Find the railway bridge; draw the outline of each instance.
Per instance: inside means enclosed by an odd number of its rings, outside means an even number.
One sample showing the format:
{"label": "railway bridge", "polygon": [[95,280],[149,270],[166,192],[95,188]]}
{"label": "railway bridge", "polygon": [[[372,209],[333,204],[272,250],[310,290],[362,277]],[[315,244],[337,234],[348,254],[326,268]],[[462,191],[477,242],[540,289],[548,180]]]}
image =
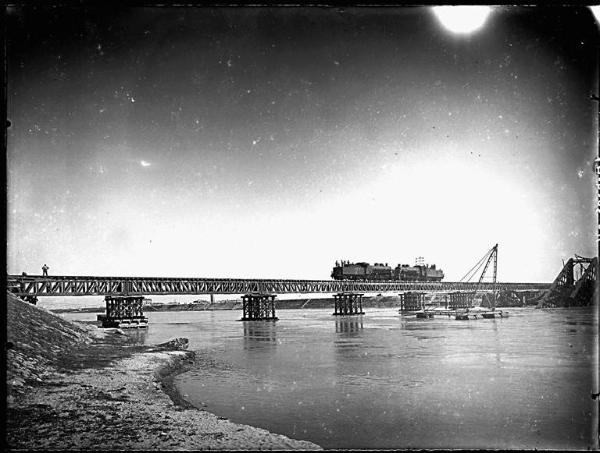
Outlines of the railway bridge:
{"label": "railway bridge", "polygon": [[106,315],[103,322],[105,326],[119,326],[119,323],[135,321],[137,326],[148,321],[143,315],[143,297],[153,295],[191,295],[216,294],[241,294],[243,303],[243,320],[276,320],[274,300],[277,294],[332,293],[335,304],[335,315],[362,314],[362,297],[364,293],[401,292],[402,301],[422,301],[424,293],[451,293],[453,300],[464,299],[468,293],[506,291],[514,293],[548,290],[550,283],[506,283],[438,282],[361,281],[339,280],[244,279],[141,277],[57,276],[20,275],[7,275],[7,289],[16,295],[35,304],[38,297],[51,296],[77,296],[104,295],[106,302]]}
{"label": "railway bridge", "polygon": [[518,291],[543,291],[550,287],[551,283],[520,283],[498,282],[494,283],[458,282],[410,282],[388,281],[313,280],[265,279],[184,278],[150,277],[58,276],[13,275],[7,275],[7,289],[19,297],[108,295],[112,296],[182,295],[263,293],[274,294],[307,293],[384,292],[404,292],[408,291],[431,292],[445,292],[458,291],[462,292],[503,290]]}

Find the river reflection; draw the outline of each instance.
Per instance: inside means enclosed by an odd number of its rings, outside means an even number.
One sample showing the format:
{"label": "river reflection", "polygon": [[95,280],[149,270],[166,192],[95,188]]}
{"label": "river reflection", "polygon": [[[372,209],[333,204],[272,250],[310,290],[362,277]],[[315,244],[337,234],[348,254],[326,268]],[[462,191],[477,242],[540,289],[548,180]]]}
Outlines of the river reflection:
{"label": "river reflection", "polygon": [[262,350],[274,348],[277,346],[277,330],[276,321],[256,320],[258,321],[243,321],[243,346],[244,350],[258,349]]}
{"label": "river reflection", "polygon": [[339,317],[339,316],[335,318],[335,327],[336,333],[358,334],[363,328],[363,322],[362,315],[358,315],[356,316],[349,316]]}

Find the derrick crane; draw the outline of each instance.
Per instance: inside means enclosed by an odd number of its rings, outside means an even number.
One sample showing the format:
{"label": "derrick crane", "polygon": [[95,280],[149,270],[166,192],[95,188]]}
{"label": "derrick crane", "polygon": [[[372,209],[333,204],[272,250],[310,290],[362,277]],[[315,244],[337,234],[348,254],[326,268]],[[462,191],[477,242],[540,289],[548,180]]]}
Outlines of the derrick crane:
{"label": "derrick crane", "polygon": [[[469,298],[469,308],[473,306],[475,296],[481,284],[489,266],[493,258],[493,267],[492,306],[492,310],[495,310],[496,294],[497,263],[498,244],[495,244],[459,281],[464,281],[469,282],[481,267],[484,266],[474,291],[472,293]],[[470,277],[466,280],[464,279],[468,276]]]}

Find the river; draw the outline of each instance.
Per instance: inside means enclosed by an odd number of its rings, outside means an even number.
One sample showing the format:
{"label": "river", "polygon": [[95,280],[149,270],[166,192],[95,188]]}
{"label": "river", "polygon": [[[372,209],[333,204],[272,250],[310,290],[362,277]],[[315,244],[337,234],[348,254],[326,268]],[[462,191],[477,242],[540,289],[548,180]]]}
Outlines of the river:
{"label": "river", "polygon": [[[373,309],[359,317],[333,317],[330,309],[296,310],[278,310],[279,321],[240,322],[241,311],[168,312],[147,313],[151,326],[145,331],[129,332],[147,343],[162,342],[174,337],[186,337],[205,365],[178,376],[175,382],[180,393],[192,404],[236,422],[257,426],[294,438],[309,440],[326,448],[402,448],[585,449],[592,446],[593,428],[592,372],[597,328],[591,308],[542,310],[513,308],[508,318],[459,321],[446,317],[424,320],[400,316],[396,309]],[[96,314],[66,314],[68,319],[94,319]]]}

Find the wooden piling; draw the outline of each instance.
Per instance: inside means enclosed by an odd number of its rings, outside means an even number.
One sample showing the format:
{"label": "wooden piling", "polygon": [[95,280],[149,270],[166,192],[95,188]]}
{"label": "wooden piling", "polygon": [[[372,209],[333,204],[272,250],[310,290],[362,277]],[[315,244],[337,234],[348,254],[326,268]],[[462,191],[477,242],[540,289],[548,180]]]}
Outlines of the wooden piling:
{"label": "wooden piling", "polygon": [[424,308],[425,304],[425,294],[421,292],[406,292],[399,294],[400,300],[400,312],[411,312],[418,311]]}
{"label": "wooden piling", "polygon": [[364,294],[360,293],[339,293],[333,295],[334,299],[334,311],[333,315],[338,316],[356,315],[360,315],[364,314],[362,306],[362,298]]}
{"label": "wooden piling", "polygon": [[143,296],[116,296],[108,295],[105,297],[106,309],[106,315],[101,319],[102,327],[139,327],[144,328],[148,325],[148,320],[143,313]]}
{"label": "wooden piling", "polygon": [[275,299],[276,295],[272,294],[250,293],[242,296],[242,304],[243,314],[242,321],[265,320],[276,320],[278,319],[275,314]]}

